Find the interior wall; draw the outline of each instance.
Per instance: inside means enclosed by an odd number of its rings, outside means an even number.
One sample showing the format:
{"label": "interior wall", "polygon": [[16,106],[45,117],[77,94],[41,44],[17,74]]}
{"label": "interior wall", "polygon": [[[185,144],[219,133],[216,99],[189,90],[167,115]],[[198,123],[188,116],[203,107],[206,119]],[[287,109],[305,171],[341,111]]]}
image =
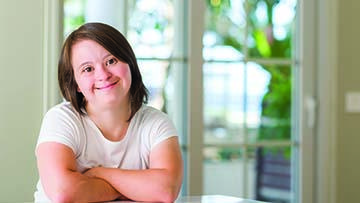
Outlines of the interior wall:
{"label": "interior wall", "polygon": [[0,0],[1,5],[0,8],[0,68],[1,72],[0,79],[0,178],[0,202],[28,202],[33,201],[33,194],[37,178],[34,150],[41,120],[42,114],[42,88],[43,24],[43,0],[30,1],[26,0],[18,0],[12,1],[4,0]]}
{"label": "interior wall", "polygon": [[345,112],[345,93],[352,91],[356,91],[360,92],[360,62],[359,58],[360,52],[360,44],[359,40],[360,34],[360,27],[358,21],[360,18],[360,1],[348,0],[343,0],[338,5],[339,22],[338,27],[338,73],[338,109],[339,111],[337,121],[338,125],[337,140],[337,201],[338,203],[349,202],[358,202],[360,198],[358,190],[358,186],[360,181],[360,157],[360,113],[351,113]]}

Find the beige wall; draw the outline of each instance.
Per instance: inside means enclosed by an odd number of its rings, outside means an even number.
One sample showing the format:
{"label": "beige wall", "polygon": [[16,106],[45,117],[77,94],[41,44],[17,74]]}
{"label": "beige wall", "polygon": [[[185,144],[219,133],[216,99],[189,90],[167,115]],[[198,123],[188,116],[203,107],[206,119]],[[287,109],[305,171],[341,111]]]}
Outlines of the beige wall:
{"label": "beige wall", "polygon": [[0,202],[24,202],[33,200],[33,193],[37,177],[36,167],[34,153],[34,148],[39,127],[42,115],[42,62],[43,45],[42,40],[43,30],[43,1],[39,0],[34,1],[22,0],[0,0],[0,91]]}
{"label": "beige wall", "polygon": [[338,94],[339,95],[338,102],[338,117],[337,150],[337,203],[354,202],[359,202],[360,198],[359,188],[360,180],[360,113],[348,113],[344,112],[345,93],[349,91],[360,91],[360,26],[359,22],[360,16],[360,1],[348,0],[341,0],[338,4],[338,23]]}

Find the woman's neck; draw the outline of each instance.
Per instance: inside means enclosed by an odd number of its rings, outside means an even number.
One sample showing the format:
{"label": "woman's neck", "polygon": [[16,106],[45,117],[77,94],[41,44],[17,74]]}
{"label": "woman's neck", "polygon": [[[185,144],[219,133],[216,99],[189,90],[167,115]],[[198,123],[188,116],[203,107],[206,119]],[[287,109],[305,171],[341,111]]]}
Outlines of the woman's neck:
{"label": "woman's neck", "polygon": [[103,136],[112,141],[120,141],[126,134],[130,121],[128,121],[131,114],[131,110],[130,105],[126,104],[121,106],[116,107],[100,108],[93,108],[89,105],[86,107],[88,115],[100,130],[102,132]]}

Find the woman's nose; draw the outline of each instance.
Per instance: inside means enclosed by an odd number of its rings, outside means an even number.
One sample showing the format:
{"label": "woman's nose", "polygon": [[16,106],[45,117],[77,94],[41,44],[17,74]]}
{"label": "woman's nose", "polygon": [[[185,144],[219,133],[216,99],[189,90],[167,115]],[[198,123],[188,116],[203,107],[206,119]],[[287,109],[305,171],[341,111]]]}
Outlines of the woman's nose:
{"label": "woman's nose", "polygon": [[111,77],[112,74],[109,71],[106,66],[100,65],[95,69],[95,71],[96,79],[99,80],[106,80]]}

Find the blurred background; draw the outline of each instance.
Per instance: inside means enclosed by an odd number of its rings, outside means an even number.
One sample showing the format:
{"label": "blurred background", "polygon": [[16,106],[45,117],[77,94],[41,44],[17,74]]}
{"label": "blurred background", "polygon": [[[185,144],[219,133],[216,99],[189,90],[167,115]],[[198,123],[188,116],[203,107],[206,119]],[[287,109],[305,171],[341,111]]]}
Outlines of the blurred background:
{"label": "blurred background", "polygon": [[133,0],[40,0],[34,1],[16,0],[12,2],[1,0],[1,32],[0,66],[2,71],[0,121],[2,177],[4,181],[0,186],[0,202],[19,202],[32,201],[37,177],[34,150],[43,113],[62,100],[57,83],[57,61],[62,42],[70,32],[86,22],[104,22],[117,28],[127,37],[135,52],[144,81],[150,93],[149,105],[168,113],[177,127],[185,164],[185,175],[181,195],[219,194],[279,203],[329,203],[355,201],[359,199],[354,191],[360,178],[357,173],[349,173],[348,170],[357,171],[360,167],[357,156],[359,139],[360,103],[360,83],[356,76],[360,74],[356,53],[359,44],[355,40],[360,30],[352,25],[360,3],[346,0],[340,5],[334,0]]}

